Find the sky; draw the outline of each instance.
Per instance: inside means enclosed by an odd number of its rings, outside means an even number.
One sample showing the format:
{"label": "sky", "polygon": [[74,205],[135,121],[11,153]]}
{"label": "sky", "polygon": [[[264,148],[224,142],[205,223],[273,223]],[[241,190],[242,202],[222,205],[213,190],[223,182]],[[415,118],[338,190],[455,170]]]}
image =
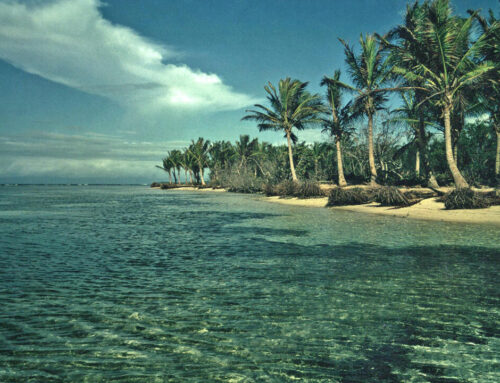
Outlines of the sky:
{"label": "sky", "polygon": [[[339,37],[356,46],[361,33],[386,32],[402,21],[406,2],[401,0],[110,0],[0,0],[0,183],[149,183],[166,177],[156,166],[170,149],[187,147],[191,140],[201,136],[210,140],[237,140],[240,134],[247,134],[272,143],[285,142],[279,133],[259,133],[255,123],[241,121],[246,109],[265,100],[264,84],[277,83],[281,78],[290,77],[310,82],[309,91],[325,93],[319,84],[323,75],[331,75],[339,67],[346,82],[343,52]],[[462,15],[470,8],[499,11],[500,2],[496,0],[454,0],[455,12]],[[299,139],[308,142],[325,140],[318,129],[299,132]]]}

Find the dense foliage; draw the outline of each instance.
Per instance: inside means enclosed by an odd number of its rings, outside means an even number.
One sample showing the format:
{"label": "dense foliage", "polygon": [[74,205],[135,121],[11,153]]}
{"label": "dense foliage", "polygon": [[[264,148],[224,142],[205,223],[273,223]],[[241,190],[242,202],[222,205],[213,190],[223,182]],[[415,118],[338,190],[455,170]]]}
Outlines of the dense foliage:
{"label": "dense foliage", "polygon": [[[210,142],[200,137],[185,149],[170,151],[159,167],[169,173],[169,182],[179,184],[182,177],[185,183],[205,185],[206,178],[212,187],[222,187],[241,192],[263,191],[270,195],[288,195],[303,194],[309,196],[320,193],[318,183],[336,183],[340,186],[369,182],[373,185],[401,186],[428,185],[432,187],[454,185],[458,188],[483,185],[498,186],[500,179],[500,120],[498,112],[499,98],[499,23],[492,11],[486,19],[477,11],[471,10],[467,17],[453,15],[449,0],[435,0],[408,4],[402,23],[383,35],[377,34],[360,37],[360,51],[342,40],[348,73],[347,81],[340,81],[341,73],[337,69],[332,77],[324,76],[321,82],[326,91],[324,99],[307,91],[308,83],[288,78],[281,80],[276,88],[271,82],[265,86],[267,105],[256,104],[242,119],[256,121],[259,130],[275,130],[284,133],[286,144],[275,146],[244,134],[234,143],[223,141]],[[300,141],[300,130],[316,127],[329,134],[330,140],[310,145]],[[383,189],[376,198],[403,205],[408,204],[407,198],[391,189]],[[337,199],[352,198],[337,190],[331,195]],[[389,105],[389,95],[400,100],[400,105]]]}

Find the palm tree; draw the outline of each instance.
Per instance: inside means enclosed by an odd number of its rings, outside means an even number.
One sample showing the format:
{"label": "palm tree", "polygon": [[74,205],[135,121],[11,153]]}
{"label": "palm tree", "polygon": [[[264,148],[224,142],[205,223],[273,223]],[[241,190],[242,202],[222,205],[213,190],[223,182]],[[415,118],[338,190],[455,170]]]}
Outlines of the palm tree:
{"label": "palm tree", "polygon": [[337,154],[338,184],[341,187],[347,186],[344,174],[343,167],[341,143],[342,138],[350,133],[349,126],[353,116],[350,103],[341,107],[342,88],[339,86],[339,82],[341,73],[340,70],[336,70],[333,77],[331,78],[324,76],[321,82],[321,86],[327,86],[327,92],[328,114],[331,114],[331,119],[323,119],[323,125],[324,127],[323,132],[329,133],[331,137],[335,137],[336,150]]}
{"label": "palm tree", "polygon": [[244,116],[241,120],[254,120],[258,122],[259,131],[271,130],[280,131],[284,131],[287,140],[289,161],[292,178],[293,181],[298,182],[293,159],[292,144],[296,142],[297,138],[292,129],[302,130],[311,125],[316,124],[321,122],[319,114],[324,110],[319,95],[315,94],[309,94],[305,89],[309,83],[287,78],[280,80],[278,86],[278,91],[270,82],[264,88],[267,93],[267,98],[270,104],[270,108],[259,104],[253,105],[257,110],[247,110],[248,115]]}
{"label": "palm tree", "polygon": [[[475,41],[471,39],[473,25],[477,12],[473,13],[469,18],[465,19],[452,16],[449,0],[434,0],[430,5],[426,6],[422,21],[417,25],[420,29],[420,37],[425,48],[420,54],[415,54],[404,45],[392,48],[398,52],[399,61],[394,64],[393,72],[405,78],[410,83],[415,84],[424,89],[427,97],[421,103],[431,100],[440,108],[444,124],[445,147],[448,166],[457,188],[468,187],[468,184],[460,172],[453,155],[451,116],[459,98],[460,91],[467,86],[477,83],[484,79],[488,73],[496,67],[492,62],[479,60],[479,56],[487,41],[487,34],[483,33]],[[407,37],[412,38],[410,30]]]}
{"label": "palm tree", "polygon": [[173,165],[168,156],[163,159],[163,165],[161,166],[156,165],[156,167],[163,170],[168,173],[169,177],[169,184],[172,184],[172,176],[171,171],[173,167]]}
{"label": "palm tree", "polygon": [[356,110],[361,110],[366,116],[368,120],[368,154],[372,185],[376,185],[377,169],[376,171],[373,142],[373,118],[377,110],[382,109],[382,105],[386,100],[385,93],[396,88],[386,88],[382,87],[387,83],[390,71],[387,61],[384,60],[383,46],[377,42],[374,35],[368,35],[364,37],[360,35],[361,54],[357,56],[352,48],[343,40],[339,39],[343,45],[349,73],[354,84],[354,87],[346,84],[337,80],[330,79],[330,83],[336,83],[338,87],[354,92],[356,96],[353,102],[353,108]]}
{"label": "palm tree", "polygon": [[[180,185],[180,169],[182,165],[182,152],[176,149],[169,152],[169,158],[173,166],[173,172],[176,183]],[[175,170],[177,170],[177,177],[175,174]]]}
{"label": "palm tree", "polygon": [[238,166],[237,171],[239,172],[241,168],[247,166],[247,161],[251,159],[255,154],[256,150],[258,146],[258,139],[256,138],[251,141],[249,135],[240,135],[239,141],[236,141],[234,147],[234,156],[238,162]]}
{"label": "palm tree", "polygon": [[[179,163],[182,168],[183,168],[185,177],[185,184],[189,183],[188,182],[188,172],[190,168],[190,162],[188,150],[184,148],[179,159]],[[190,176],[190,183],[192,183],[192,179]]]}
{"label": "palm tree", "polygon": [[477,12],[469,11],[470,15],[475,15],[479,22],[483,31],[486,35],[484,47],[482,52],[486,60],[496,64],[496,69],[490,72],[489,76],[486,78],[482,100],[483,104],[490,115],[491,122],[496,133],[497,141],[495,165],[495,175],[500,183],[500,101],[500,84],[499,80],[500,76],[500,21],[494,15],[490,8],[488,19],[478,16]]}
{"label": "palm tree", "polygon": [[234,149],[229,141],[215,141],[211,146],[209,151],[210,159],[209,163],[210,175],[211,180],[218,180],[220,171],[229,167],[231,160],[234,156]]}
{"label": "palm tree", "polygon": [[[383,37],[377,34],[376,35],[384,46],[390,48],[389,62],[397,67],[403,66],[411,70],[414,57],[421,57],[425,58],[430,54],[423,33],[425,22],[425,16],[428,6],[427,2],[421,5],[416,1],[411,5],[407,5],[406,13],[404,19],[404,24],[396,27]],[[410,103],[405,103],[399,113],[401,118],[401,113],[406,114],[406,118],[412,121],[413,126],[417,129],[415,142],[418,144],[418,150],[420,161],[425,179],[427,185],[435,188],[439,187],[436,179],[430,167],[430,163],[428,149],[428,134],[426,131],[426,120],[429,120],[428,116],[433,109],[429,102],[424,102],[427,96],[426,91],[423,87],[423,82],[415,81],[410,82],[406,81],[406,87],[411,91],[412,97],[403,101],[410,101]],[[389,43],[387,39],[391,40],[395,39],[399,40],[400,46]],[[403,56],[400,52],[404,52]],[[416,118],[416,123],[413,122]]]}
{"label": "palm tree", "polygon": [[437,183],[427,160],[421,161],[422,154],[426,152],[430,135],[426,131],[425,127],[430,126],[434,128],[440,128],[435,122],[424,119],[422,108],[423,106],[418,106],[417,100],[415,95],[415,91],[412,90],[401,93],[401,98],[403,102],[402,106],[392,110],[391,114],[395,116],[385,121],[385,124],[390,124],[403,125],[410,128],[410,133],[413,138],[405,145],[398,150],[398,154],[415,145],[416,153],[416,160],[415,173],[420,176],[420,164],[424,162],[423,166],[424,175],[429,185],[433,187],[438,187]]}
{"label": "palm tree", "polygon": [[204,140],[201,136],[196,142],[193,140],[188,150],[191,152],[199,168],[201,184],[204,186],[206,185],[204,178],[204,168],[206,168],[208,163],[208,155],[210,147],[210,141]]}

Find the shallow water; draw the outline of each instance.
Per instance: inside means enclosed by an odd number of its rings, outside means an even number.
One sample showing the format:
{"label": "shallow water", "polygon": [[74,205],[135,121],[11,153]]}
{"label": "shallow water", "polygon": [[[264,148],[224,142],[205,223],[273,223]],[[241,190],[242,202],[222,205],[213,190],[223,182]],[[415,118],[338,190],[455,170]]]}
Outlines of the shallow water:
{"label": "shallow water", "polygon": [[500,382],[500,320],[500,247],[498,227],[419,221],[321,209],[288,206],[260,201],[254,196],[232,194],[149,190],[145,187],[27,186],[23,187],[0,187],[0,382],[86,382],[109,381],[134,382],[288,382]]}

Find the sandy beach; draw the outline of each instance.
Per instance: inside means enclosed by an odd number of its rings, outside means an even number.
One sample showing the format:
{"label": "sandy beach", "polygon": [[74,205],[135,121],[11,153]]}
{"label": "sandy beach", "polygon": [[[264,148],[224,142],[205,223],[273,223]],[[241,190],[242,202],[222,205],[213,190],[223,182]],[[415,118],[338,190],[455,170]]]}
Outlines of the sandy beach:
{"label": "sandy beach", "polygon": [[[445,210],[444,203],[436,201],[436,198],[429,198],[409,207],[398,208],[381,206],[377,203],[373,203],[362,205],[358,205],[331,207],[328,209],[350,211],[364,213],[385,215],[404,218],[452,222],[489,224],[500,225],[500,206],[494,206],[483,209],[473,209]],[[325,207],[328,200],[327,197],[306,199],[272,197],[263,197],[264,201],[289,205],[309,207]]]}

